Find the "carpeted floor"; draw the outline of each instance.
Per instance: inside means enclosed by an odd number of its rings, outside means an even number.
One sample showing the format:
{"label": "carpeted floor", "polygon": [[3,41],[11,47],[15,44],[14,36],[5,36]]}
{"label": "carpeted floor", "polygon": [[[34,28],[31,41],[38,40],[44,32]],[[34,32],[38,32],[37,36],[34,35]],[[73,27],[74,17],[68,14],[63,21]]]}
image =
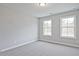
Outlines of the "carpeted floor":
{"label": "carpeted floor", "polygon": [[7,51],[3,52],[0,53],[0,56],[79,56],[79,48],[68,47],[63,45],[53,44],[45,42],[39,41],[35,42],[34,42],[23,46],[12,49]]}

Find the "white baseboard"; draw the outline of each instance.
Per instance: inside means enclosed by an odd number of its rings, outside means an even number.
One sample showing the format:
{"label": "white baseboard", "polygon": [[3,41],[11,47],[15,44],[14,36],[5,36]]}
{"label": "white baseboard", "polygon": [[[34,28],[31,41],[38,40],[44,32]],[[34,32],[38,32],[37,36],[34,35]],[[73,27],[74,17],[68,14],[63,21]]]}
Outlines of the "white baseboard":
{"label": "white baseboard", "polygon": [[64,42],[53,41],[45,40],[40,40],[38,41],[42,41],[54,44],[58,44],[67,46],[72,47],[79,48],[79,45],[66,43]]}
{"label": "white baseboard", "polygon": [[6,48],[0,50],[0,52],[3,52],[14,48],[22,46],[36,41],[38,40],[33,40],[31,41],[20,44],[16,45]]}

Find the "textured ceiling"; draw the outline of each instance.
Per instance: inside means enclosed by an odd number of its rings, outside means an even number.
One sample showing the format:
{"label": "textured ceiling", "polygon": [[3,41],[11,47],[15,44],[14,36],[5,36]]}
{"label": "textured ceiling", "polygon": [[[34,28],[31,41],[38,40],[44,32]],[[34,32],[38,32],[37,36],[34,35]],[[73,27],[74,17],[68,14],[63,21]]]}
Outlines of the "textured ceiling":
{"label": "textured ceiling", "polygon": [[40,17],[47,16],[51,14],[54,14],[67,11],[75,9],[78,9],[79,8],[79,4],[77,3],[49,3],[44,7],[38,6],[38,4],[36,3],[11,3],[7,4],[9,3],[3,3],[5,4],[0,4],[0,6],[3,6],[13,10],[20,14],[30,15],[36,17]]}

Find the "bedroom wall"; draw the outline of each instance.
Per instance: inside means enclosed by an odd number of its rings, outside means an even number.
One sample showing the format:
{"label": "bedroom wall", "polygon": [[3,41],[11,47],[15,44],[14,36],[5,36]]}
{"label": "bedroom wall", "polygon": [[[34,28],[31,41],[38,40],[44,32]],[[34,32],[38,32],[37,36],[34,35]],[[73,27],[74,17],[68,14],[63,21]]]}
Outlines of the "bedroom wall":
{"label": "bedroom wall", "polygon": [[[39,40],[45,41],[53,43],[65,44],[66,45],[77,47],[79,47],[79,10],[73,10],[69,11],[61,13],[55,14],[53,15],[40,18],[39,19],[39,24],[40,28],[39,33]],[[64,38],[60,37],[60,18],[63,17],[68,16],[72,16],[75,15],[76,17],[76,38],[72,39],[74,38]],[[48,20],[51,19],[52,21],[52,36],[46,36],[42,35],[43,31],[42,33],[42,21],[47,20]]]}
{"label": "bedroom wall", "polygon": [[10,8],[8,8],[4,6],[1,6],[0,4],[0,50],[3,50],[4,48],[4,50],[8,48],[17,46],[17,45],[30,42],[38,40],[37,39],[37,19],[31,16],[23,14],[20,14]]}

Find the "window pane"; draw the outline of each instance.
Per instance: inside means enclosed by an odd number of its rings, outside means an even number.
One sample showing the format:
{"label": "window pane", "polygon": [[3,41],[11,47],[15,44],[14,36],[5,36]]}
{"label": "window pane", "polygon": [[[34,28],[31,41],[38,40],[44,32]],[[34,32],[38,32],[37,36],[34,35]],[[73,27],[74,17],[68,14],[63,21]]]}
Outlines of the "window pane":
{"label": "window pane", "polygon": [[68,18],[68,26],[74,26],[74,17],[70,18]]}
{"label": "window pane", "polygon": [[67,28],[62,28],[61,32],[62,31],[61,35],[62,33],[62,36],[67,36]]}
{"label": "window pane", "polygon": [[74,28],[68,28],[68,36],[73,37],[74,37]]}
{"label": "window pane", "polygon": [[64,26],[67,26],[67,23],[68,19],[66,18],[67,19],[62,19],[62,24],[60,25]]}
{"label": "window pane", "polygon": [[51,35],[51,20],[46,20],[48,21],[44,21],[43,24],[43,35]]}
{"label": "window pane", "polygon": [[47,35],[48,32],[47,29],[44,29],[43,32],[44,35]]}
{"label": "window pane", "polygon": [[71,17],[67,18],[62,18],[61,21],[61,36],[66,37],[64,36],[69,37],[74,37],[75,35],[74,31],[75,27],[74,28],[75,22],[74,17]]}

